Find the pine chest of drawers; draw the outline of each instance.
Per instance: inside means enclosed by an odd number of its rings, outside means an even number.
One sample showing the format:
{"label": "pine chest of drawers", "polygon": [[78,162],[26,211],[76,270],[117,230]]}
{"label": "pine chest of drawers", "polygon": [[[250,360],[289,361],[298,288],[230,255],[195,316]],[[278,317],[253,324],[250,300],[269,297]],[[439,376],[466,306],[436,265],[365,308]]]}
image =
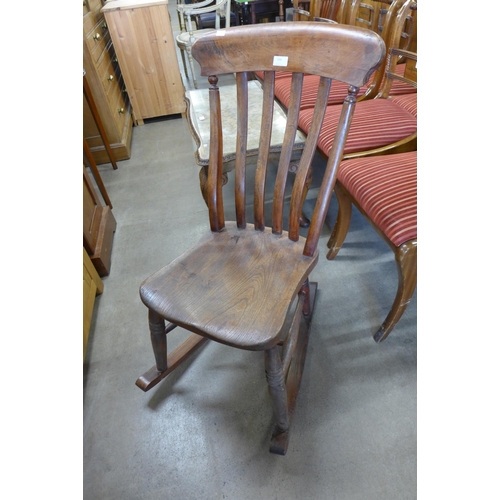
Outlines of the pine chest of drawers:
{"label": "pine chest of drawers", "polygon": [[102,9],[123,75],[132,107],[134,123],[140,125],[144,123],[144,119],[173,114],[185,114],[184,89],[178,64],[175,42],[172,31],[168,9],[168,0],[115,0],[106,4]]}

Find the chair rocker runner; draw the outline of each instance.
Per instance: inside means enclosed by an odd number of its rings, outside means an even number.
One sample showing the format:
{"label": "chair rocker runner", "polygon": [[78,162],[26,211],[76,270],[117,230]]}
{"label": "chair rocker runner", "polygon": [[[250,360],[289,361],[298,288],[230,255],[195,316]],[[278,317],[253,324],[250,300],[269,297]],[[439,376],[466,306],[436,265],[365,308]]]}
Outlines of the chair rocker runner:
{"label": "chair rocker runner", "polygon": [[[185,253],[144,281],[140,288],[140,296],[149,311],[150,333],[156,364],[135,382],[145,392],[156,385],[207,339],[240,349],[264,352],[266,379],[276,422],[269,451],[282,455],[286,453],[295,406],[302,376],[317,285],[308,279],[319,258],[318,243],[335,182],[358,92],[384,59],[385,46],[379,35],[360,28],[313,22],[288,22],[239,26],[209,33],[198,39],[192,47],[193,57],[200,63],[202,75],[210,77],[210,153],[207,188],[207,199],[210,231]],[[316,148],[331,81],[338,79],[349,84],[336,138],[327,164],[307,236],[300,235],[299,222],[305,185]],[[237,140],[234,196],[235,222],[225,221],[222,181],[222,149],[223,133],[217,74],[236,73]],[[289,209],[285,207],[287,177],[297,126],[304,73],[321,75],[321,81],[313,121],[293,183]],[[275,72],[284,68],[293,72],[293,89],[284,138],[276,173],[267,171],[272,123]],[[248,81],[253,71],[264,70],[262,119],[259,151],[255,168],[246,168],[246,142],[248,126]],[[167,334],[178,325],[193,334],[173,352],[167,355]],[[266,222],[265,186],[274,179],[272,212]],[[246,214],[247,183],[254,175],[253,213]]]}

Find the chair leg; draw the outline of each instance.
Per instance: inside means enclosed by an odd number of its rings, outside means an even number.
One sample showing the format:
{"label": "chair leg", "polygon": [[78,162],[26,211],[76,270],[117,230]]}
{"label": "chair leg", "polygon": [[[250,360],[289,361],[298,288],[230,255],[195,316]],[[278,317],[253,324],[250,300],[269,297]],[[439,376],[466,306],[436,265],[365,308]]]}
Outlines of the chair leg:
{"label": "chair leg", "polygon": [[417,240],[411,240],[398,247],[395,254],[399,278],[398,289],[395,300],[389,313],[379,330],[373,336],[374,340],[378,343],[382,342],[388,336],[403,314],[413,295],[416,286],[417,274]]}
{"label": "chair leg", "polygon": [[276,430],[281,433],[288,430],[290,423],[288,411],[288,402],[282,363],[280,354],[277,346],[275,346],[265,351],[265,369],[267,382],[276,421]]}
{"label": "chair leg", "polygon": [[287,373],[285,377],[282,359],[277,346],[265,351],[265,367],[267,380],[276,422],[271,441],[270,452],[282,455],[286,455],[290,434],[290,429],[295,410],[296,402],[301,382],[307,349],[311,322],[317,287],[317,283],[313,282],[309,283],[306,281],[300,293],[304,295],[302,310],[303,314],[291,360],[288,364]]}
{"label": "chair leg", "polygon": [[185,55],[185,51],[184,49],[180,49],[181,55],[182,60],[185,74],[186,78],[190,79],[189,78],[186,62]]}
{"label": "chair leg", "polygon": [[150,336],[156,363],[156,367],[159,372],[162,372],[167,369],[167,344],[165,324],[165,320],[154,311],[149,309],[148,317],[149,321]]}
{"label": "chair leg", "polygon": [[333,260],[338,253],[346,237],[350,223],[352,211],[352,205],[350,200],[339,183],[340,182],[336,182],[334,190],[337,197],[339,207],[337,219],[333,230],[327,245],[330,250],[327,252],[326,257],[329,260]]}
{"label": "chair leg", "polygon": [[167,355],[167,334],[174,329],[177,325],[170,323],[166,323],[164,319],[153,310],[148,309],[149,325],[151,341],[155,358],[156,364],[136,380],[136,385],[145,392],[147,392],[161,381],[208,340],[206,338],[193,333],[175,349],[171,353]]}

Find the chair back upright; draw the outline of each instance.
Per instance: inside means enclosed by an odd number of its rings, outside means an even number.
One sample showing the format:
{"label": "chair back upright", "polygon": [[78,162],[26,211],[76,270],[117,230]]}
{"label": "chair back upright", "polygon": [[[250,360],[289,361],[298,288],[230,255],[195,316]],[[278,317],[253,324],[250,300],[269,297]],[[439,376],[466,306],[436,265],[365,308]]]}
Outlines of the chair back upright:
{"label": "chair back upright", "polygon": [[357,27],[327,24],[319,22],[288,22],[251,25],[234,27],[202,36],[193,44],[192,53],[201,66],[201,75],[209,77],[210,127],[211,132],[207,188],[207,199],[211,229],[215,232],[223,231],[225,224],[224,206],[222,192],[222,154],[223,130],[217,74],[235,73],[237,89],[237,134],[235,168],[235,194],[236,220],[238,228],[244,229],[247,223],[246,206],[247,189],[246,146],[248,131],[248,80],[253,71],[264,71],[263,102],[259,149],[254,177],[253,223],[256,230],[264,231],[266,224],[264,217],[265,201],[264,197],[269,159],[274,103],[275,72],[284,70],[292,72],[292,90],[285,131],[274,187],[271,225],[273,235],[283,234],[283,217],[287,176],[296,134],[304,73],[319,75],[320,81],[311,129],[308,134],[293,185],[290,204],[288,238],[293,241],[299,241],[299,224],[306,181],[316,147],[326,108],[331,80],[341,80],[349,85],[334,142],[325,171],[303,251],[305,256],[312,256],[315,252],[333,190],[338,166],[341,160],[359,89],[382,62],[385,55],[385,44],[378,34]]}

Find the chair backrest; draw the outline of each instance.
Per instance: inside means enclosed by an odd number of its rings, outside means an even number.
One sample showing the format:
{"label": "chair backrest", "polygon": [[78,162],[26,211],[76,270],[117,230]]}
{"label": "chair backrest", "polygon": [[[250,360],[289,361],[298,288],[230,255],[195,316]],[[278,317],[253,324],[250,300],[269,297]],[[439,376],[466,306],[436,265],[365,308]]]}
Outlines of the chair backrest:
{"label": "chair backrest", "polygon": [[334,23],[340,23],[345,16],[349,5],[349,0],[311,0],[309,4],[309,11],[303,9],[301,0],[294,0],[293,5],[294,21],[302,20],[311,21],[318,21]]}
{"label": "chair backrest", "polygon": [[[390,47],[396,48],[404,50],[411,44],[416,47],[416,18],[414,18],[416,12],[413,8],[408,7],[409,0],[380,0],[378,1],[371,1],[372,14],[370,25],[376,27],[376,31],[384,40],[388,54]],[[380,92],[385,81],[388,58],[385,64],[380,66],[374,74],[370,86],[360,100],[370,99],[376,97]],[[404,62],[401,56],[394,60],[398,63]],[[351,21],[357,23],[354,18],[357,16],[352,16]]]}
{"label": "chair backrest", "polygon": [[[384,71],[384,80],[377,97],[386,98],[390,95],[392,86],[394,81],[398,80],[416,88],[417,86],[417,73],[416,69],[417,57],[416,46],[417,42],[416,27],[416,22],[417,2],[413,0],[407,0],[398,11],[394,24],[395,28],[392,31],[387,44],[387,61]],[[396,72],[396,68],[403,58],[406,64],[404,74]]]}
{"label": "chair backrest", "polygon": [[264,197],[269,159],[274,103],[275,71],[285,70],[293,72],[291,97],[275,183],[272,210],[272,232],[280,236],[283,232],[283,218],[286,183],[297,127],[304,73],[320,75],[320,82],[312,125],[308,135],[295,177],[291,195],[288,236],[291,241],[299,241],[299,223],[306,180],[316,148],[332,79],[343,81],[349,85],[332,150],[326,167],[304,248],[304,255],[312,256],[315,252],[334,186],[337,168],[343,156],[343,151],[359,88],[366,83],[372,73],[384,61],[385,45],[379,35],[356,27],[326,24],[319,22],[287,22],[239,26],[213,32],[199,38],[192,47],[192,55],[201,65],[201,75],[209,77],[210,127],[210,148],[206,199],[212,231],[220,231],[226,226],[222,193],[222,174],[223,128],[217,75],[235,73],[237,90],[237,124],[228,124],[237,130],[235,169],[235,195],[236,221],[239,228],[246,228],[246,176],[246,145],[249,126],[257,126],[248,122],[248,79],[252,72],[264,71],[263,102],[259,149],[254,177],[254,225],[257,230],[265,230],[264,210],[265,202]]}

